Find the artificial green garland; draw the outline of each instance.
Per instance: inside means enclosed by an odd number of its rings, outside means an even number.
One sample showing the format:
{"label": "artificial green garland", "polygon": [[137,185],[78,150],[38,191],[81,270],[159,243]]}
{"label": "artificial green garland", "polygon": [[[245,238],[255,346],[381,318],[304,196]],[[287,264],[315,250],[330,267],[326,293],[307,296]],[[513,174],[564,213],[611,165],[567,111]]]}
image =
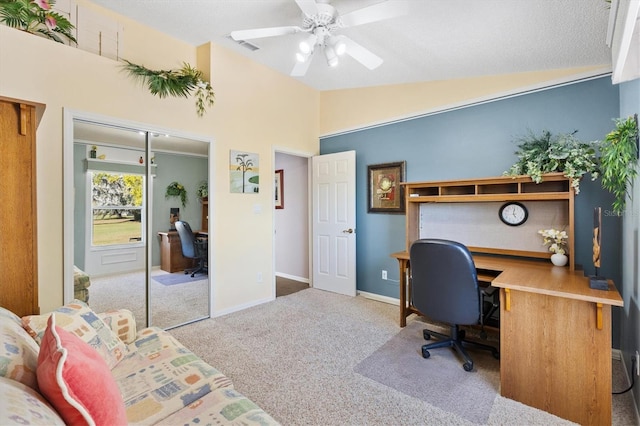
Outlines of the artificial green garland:
{"label": "artificial green garland", "polygon": [[205,109],[205,105],[211,107],[214,103],[214,93],[211,84],[203,80],[203,73],[185,62],[180,70],[162,70],[158,71],[152,70],[125,60],[126,64],[122,67],[133,76],[140,79],[146,83],[151,93],[162,98],[167,96],[182,97],[188,98],[195,89],[196,105],[198,116],[203,116]]}

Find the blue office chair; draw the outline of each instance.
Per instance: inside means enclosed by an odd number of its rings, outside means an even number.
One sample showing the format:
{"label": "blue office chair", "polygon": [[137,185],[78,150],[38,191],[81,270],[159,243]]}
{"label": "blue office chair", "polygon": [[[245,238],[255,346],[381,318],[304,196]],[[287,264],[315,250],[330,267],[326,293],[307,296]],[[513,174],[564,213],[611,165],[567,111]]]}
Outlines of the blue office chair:
{"label": "blue office chair", "polygon": [[181,244],[182,253],[185,258],[194,259],[197,263],[197,267],[185,269],[185,274],[191,274],[191,277],[194,277],[196,273],[201,272],[208,273],[208,241],[197,239],[188,223],[183,221],[176,221],[174,225],[178,234]]}
{"label": "blue office chair", "polygon": [[453,241],[437,239],[422,239],[414,242],[410,249],[411,291],[412,304],[425,316],[432,320],[450,324],[450,336],[426,329],[422,332],[425,340],[430,340],[432,335],[438,337],[442,340],[422,346],[422,354],[425,359],[430,357],[429,349],[445,347],[453,347],[464,359],[463,367],[465,371],[473,370],[473,361],[465,350],[465,345],[491,351],[494,357],[499,359],[499,351],[490,345],[464,340],[465,332],[458,327],[462,325],[477,325],[481,318],[481,309],[482,297],[478,284],[476,268],[470,252],[463,244]]}

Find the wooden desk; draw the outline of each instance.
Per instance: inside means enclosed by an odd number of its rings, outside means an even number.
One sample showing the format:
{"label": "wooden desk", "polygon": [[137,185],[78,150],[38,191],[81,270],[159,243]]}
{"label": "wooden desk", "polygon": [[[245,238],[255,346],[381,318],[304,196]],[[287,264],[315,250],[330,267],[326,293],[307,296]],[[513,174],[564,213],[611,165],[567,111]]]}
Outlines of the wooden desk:
{"label": "wooden desk", "polygon": [[180,240],[177,231],[170,231],[166,232],[158,232],[160,239],[161,265],[161,269],[171,273],[185,270],[185,269],[194,267],[194,260],[186,258],[182,255],[182,249]]}
{"label": "wooden desk", "polygon": [[[477,270],[489,276],[496,273],[491,285],[500,288],[500,361],[501,395],[578,423],[598,425],[611,423],[611,306],[623,306],[622,298],[613,283],[609,281],[609,291],[594,290],[589,287],[588,280],[581,272],[538,262],[480,255],[473,255]],[[409,255],[406,251],[390,255],[398,260],[400,268],[400,325],[405,326],[407,316],[413,313],[420,314],[410,302]]]}

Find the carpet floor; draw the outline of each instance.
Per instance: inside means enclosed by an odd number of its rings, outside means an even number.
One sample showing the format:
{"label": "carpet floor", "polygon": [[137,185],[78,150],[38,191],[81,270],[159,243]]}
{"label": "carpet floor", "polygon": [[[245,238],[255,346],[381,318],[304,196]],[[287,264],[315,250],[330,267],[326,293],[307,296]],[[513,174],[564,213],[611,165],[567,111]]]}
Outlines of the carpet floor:
{"label": "carpet floor", "polygon": [[186,274],[182,271],[180,272],[165,274],[155,275],[150,278],[155,281],[161,284],[166,285],[172,285],[195,282],[206,279],[206,274],[197,274],[192,278],[190,274]]}
{"label": "carpet floor", "polygon": [[[477,371],[466,374],[454,356],[450,366],[437,367],[448,370],[450,382],[432,382],[435,388],[426,395],[420,393],[410,384],[410,380],[429,380],[422,371],[447,356],[445,350],[432,351],[432,358],[425,360],[420,356],[419,347],[422,343],[422,325],[416,317],[410,317],[408,326],[402,330],[398,325],[398,310],[396,306],[364,298],[343,296],[310,288],[252,308],[176,328],[170,331],[175,337],[202,358],[232,379],[234,386],[284,425],[419,425],[430,424],[463,425],[566,425],[572,423],[542,411],[500,396],[491,357],[483,362],[481,353],[473,351],[472,356],[477,359]],[[376,365],[388,375],[402,374],[408,381],[402,386],[390,383],[386,384],[372,373],[373,363],[366,370],[365,365],[389,345],[395,345],[394,340],[407,340],[406,357],[413,357],[404,370],[399,370],[398,362],[388,358]],[[636,424],[634,415],[626,404],[623,409],[614,400],[614,425]],[[614,388],[620,389],[628,385],[614,382]],[[450,398],[441,396],[448,393],[455,394]],[[631,398],[630,394],[613,397]],[[410,336],[414,330],[419,336]]]}
{"label": "carpet floor", "polygon": [[415,319],[372,354],[357,365],[354,371],[391,388],[450,412],[478,424],[487,423],[496,394],[500,391],[499,362],[489,352],[468,350],[474,362],[474,369],[469,373],[463,369],[460,357],[451,348],[433,349],[428,360],[422,357],[421,348],[425,343],[431,343],[424,340],[422,331],[429,325]]}
{"label": "carpet floor", "polygon": [[[207,317],[209,312],[208,303],[208,280],[206,275],[196,275],[194,279],[183,273],[170,274],[163,271],[154,271],[150,280],[149,297],[149,310],[151,314],[151,324],[163,328],[167,328],[193,320]],[[92,277],[89,289],[89,304],[95,312],[104,312],[111,309],[129,309],[135,316],[138,330],[147,326],[146,292],[145,287],[145,271],[131,273],[119,274],[101,277]],[[172,285],[160,284],[162,278],[174,283]]]}

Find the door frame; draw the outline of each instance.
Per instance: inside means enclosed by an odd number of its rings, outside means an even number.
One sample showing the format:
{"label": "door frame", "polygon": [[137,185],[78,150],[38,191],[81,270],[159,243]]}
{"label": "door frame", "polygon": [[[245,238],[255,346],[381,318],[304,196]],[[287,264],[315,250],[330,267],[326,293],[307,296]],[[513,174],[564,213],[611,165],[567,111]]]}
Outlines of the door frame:
{"label": "door frame", "polygon": [[[276,153],[299,157],[307,159],[307,171],[308,175],[307,196],[307,202],[309,210],[312,206],[311,183],[312,171],[310,170],[312,158],[316,154],[306,151],[293,150],[289,148],[277,146],[272,146],[272,162],[271,181],[275,181],[275,161]],[[272,281],[271,297],[274,301],[276,297],[276,269],[275,212],[275,187],[271,184],[271,191],[272,229]],[[312,260],[313,256],[312,249],[313,245],[311,239],[312,235],[311,224],[311,219],[309,216],[307,219],[308,245],[308,260],[309,282],[309,286],[313,288],[313,264]]]}
{"label": "door frame", "polygon": [[[207,143],[209,147],[208,170],[209,187],[215,187],[213,167],[215,163],[214,153],[215,140],[209,137],[173,129],[164,128],[148,123],[142,123],[63,107],[63,303],[68,303],[74,299],[74,287],[73,283],[74,265],[74,174],[73,163],[74,153],[74,119],[132,129],[136,129],[161,134],[169,134],[181,138],[194,140]],[[213,317],[214,275],[209,274],[209,298],[208,317]],[[214,199],[209,199],[209,223],[214,223],[215,211]],[[210,270],[214,270],[213,250],[209,250],[209,260]],[[151,245],[150,242],[147,246],[147,258],[151,259]],[[147,220],[147,235],[150,236],[151,221]],[[150,263],[147,263],[147,276],[150,271]],[[147,311],[147,320],[150,320],[150,312]],[[151,147],[146,146],[148,156]],[[147,216],[151,215],[147,210]],[[147,180],[152,177],[148,175]],[[147,304],[149,302],[147,293]]]}

